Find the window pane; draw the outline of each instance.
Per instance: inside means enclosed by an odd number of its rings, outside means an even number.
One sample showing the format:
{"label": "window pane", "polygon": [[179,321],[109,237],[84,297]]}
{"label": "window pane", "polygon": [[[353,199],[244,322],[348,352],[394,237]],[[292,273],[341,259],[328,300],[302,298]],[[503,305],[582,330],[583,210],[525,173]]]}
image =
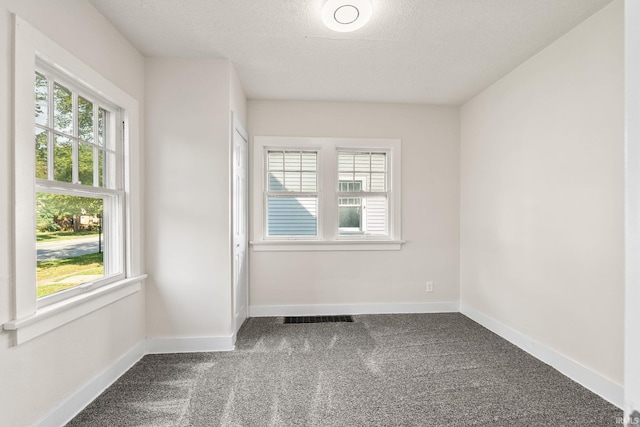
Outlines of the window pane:
{"label": "window pane", "polygon": [[267,203],[267,227],[269,236],[317,236],[317,222],[318,200],[314,197],[269,197]]}
{"label": "window pane", "polygon": [[54,85],[54,129],[69,135],[72,135],[73,130],[72,93],[67,89],[56,83]]}
{"label": "window pane", "polygon": [[[107,132],[106,128],[107,124],[107,112],[101,108],[98,111],[98,145],[104,146],[104,142],[107,137]],[[111,148],[113,147],[108,147]]]}
{"label": "window pane", "polygon": [[366,205],[364,208],[365,212],[365,233],[368,235],[386,235],[388,232],[386,227],[388,222],[387,217],[388,216],[387,209],[388,205],[386,197],[370,197],[363,200]]}
{"label": "window pane", "polygon": [[374,153],[372,154],[371,155],[371,171],[374,172],[386,172],[386,154],[384,153]]}
{"label": "window pane", "polygon": [[94,198],[53,194],[37,192],[36,196],[37,270],[37,296],[40,298],[78,286],[104,277],[103,248],[105,247],[100,224],[104,203],[102,198]]}
{"label": "window pane", "polygon": [[[338,153],[338,177],[339,181],[351,182],[351,186],[343,186],[338,189],[341,191],[387,192],[386,153]],[[355,189],[356,185],[360,188]]]}
{"label": "window pane", "polygon": [[361,190],[362,191],[366,192],[371,191],[370,182],[370,177],[368,173],[363,173],[359,172],[361,173],[356,173],[354,176],[354,185],[356,186],[360,186]]}
{"label": "window pane", "polygon": [[[339,191],[344,192],[355,192],[362,191],[362,182],[348,181],[340,180],[339,183]],[[353,177],[351,175],[347,175],[343,174],[345,176],[349,178],[347,179],[351,179]]]}
{"label": "window pane", "polygon": [[284,170],[284,152],[268,152],[268,169],[272,171],[277,170],[281,171]]}
{"label": "window pane", "polygon": [[315,192],[317,188],[317,174],[314,172],[302,172],[302,192]]}
{"label": "window pane", "polygon": [[48,132],[38,128],[35,128],[35,149],[36,169],[35,174],[36,178],[44,179],[48,179]]}
{"label": "window pane", "polygon": [[355,177],[354,177],[353,173],[349,172],[350,173],[345,173],[341,172],[338,177],[339,181],[339,191],[351,192],[352,191],[361,191],[362,187],[362,183],[355,181]]}
{"label": "window pane", "polygon": [[312,152],[290,151],[286,152],[280,151],[269,151],[267,155],[268,179],[268,191],[309,192],[313,192],[317,191],[317,152]]}
{"label": "window pane", "polygon": [[100,149],[98,151],[98,185],[99,187],[103,187],[105,186],[104,177],[104,166],[105,158],[104,151]]}
{"label": "window pane", "polygon": [[352,154],[340,153],[338,155],[338,170],[341,171],[353,171],[354,169],[354,155]]}
{"label": "window pane", "polygon": [[268,191],[284,191],[284,172],[272,171],[274,172],[269,172],[269,176]]}
{"label": "window pane", "polygon": [[116,171],[116,158],[115,153],[111,152],[105,152],[104,171],[104,187],[114,189],[118,186]]}
{"label": "window pane", "polygon": [[302,170],[307,171],[316,171],[317,169],[317,153],[313,152],[306,152],[302,153]]}
{"label": "window pane", "polygon": [[386,174],[384,173],[371,173],[371,191],[374,192],[385,192],[386,190]]}
{"label": "window pane", "polygon": [[284,157],[284,163],[286,171],[301,171],[301,152],[285,152]]}
{"label": "window pane", "polygon": [[365,172],[370,171],[370,155],[368,154],[355,154],[354,157],[354,170],[357,171],[361,171]]}
{"label": "window pane", "polygon": [[93,172],[94,166],[93,161],[94,155],[93,151],[93,147],[87,144],[79,143],[78,150],[79,159],[78,166],[79,180],[81,184],[86,185],[93,186]]}
{"label": "window pane", "polygon": [[93,120],[93,104],[89,101],[81,97],[78,97],[78,137],[83,140],[89,142],[93,142],[94,121]]}
{"label": "window pane", "polygon": [[54,148],[54,181],[72,182],[73,175],[72,158],[72,143],[71,139],[63,136],[55,135]]}
{"label": "window pane", "polygon": [[48,94],[48,83],[47,78],[37,72],[35,75],[35,118],[36,124],[38,124],[46,126],[48,123],[48,111],[49,113],[48,102],[49,97]]}
{"label": "window pane", "polygon": [[301,191],[301,172],[285,172],[285,190],[288,191],[298,192]]}
{"label": "window pane", "polygon": [[362,213],[361,198],[339,198],[339,207],[338,211],[339,217],[339,233],[342,234],[362,233]]}
{"label": "window pane", "polygon": [[361,198],[338,198],[338,204],[339,226],[338,231],[340,235],[351,235],[358,234],[370,236],[383,236],[388,234],[387,226],[388,210],[387,197],[363,197]]}

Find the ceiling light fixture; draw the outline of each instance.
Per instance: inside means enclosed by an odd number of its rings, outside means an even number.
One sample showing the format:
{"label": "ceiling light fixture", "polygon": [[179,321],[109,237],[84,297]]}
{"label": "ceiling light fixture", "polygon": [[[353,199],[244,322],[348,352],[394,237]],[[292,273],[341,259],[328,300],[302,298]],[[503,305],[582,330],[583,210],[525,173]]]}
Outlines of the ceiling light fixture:
{"label": "ceiling light fixture", "polygon": [[372,6],[370,0],[327,0],[322,9],[322,19],[326,26],[331,29],[338,32],[348,32],[356,30],[363,27],[369,20],[372,14]]}

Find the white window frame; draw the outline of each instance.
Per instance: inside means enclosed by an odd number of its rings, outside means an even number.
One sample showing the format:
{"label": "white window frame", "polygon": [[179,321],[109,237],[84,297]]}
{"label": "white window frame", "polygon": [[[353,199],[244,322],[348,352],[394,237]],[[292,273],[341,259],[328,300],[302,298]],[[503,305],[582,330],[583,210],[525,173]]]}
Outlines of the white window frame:
{"label": "white window frame", "polygon": [[[14,260],[14,319],[2,325],[4,330],[12,333],[14,345],[19,345],[114,302],[140,291],[142,281],[147,276],[141,272],[141,252],[132,248],[140,245],[142,236],[138,228],[140,221],[139,211],[132,211],[132,204],[139,208],[139,196],[132,197],[132,187],[139,191],[140,177],[132,174],[130,163],[139,156],[139,108],[136,100],[20,18],[13,15],[14,46],[13,67],[13,104],[14,118],[13,127],[14,149],[14,234],[12,241]],[[36,186],[34,145],[35,109],[34,82],[37,62],[42,62],[62,76],[122,109],[122,121],[126,130],[123,136],[123,162],[124,176],[122,202],[125,206],[120,225],[123,231],[122,248],[124,255],[123,276],[114,281],[99,287],[88,286],[80,293],[42,307],[36,298],[35,203]],[[65,183],[60,183],[56,191],[65,192]]]}
{"label": "white window frame", "polygon": [[[72,183],[53,180],[53,150],[54,122],[53,99],[48,99],[49,130],[47,130],[49,143],[48,158],[48,179],[35,179],[35,192],[104,199],[103,220],[105,235],[103,263],[105,274],[112,273],[101,279],[81,284],[72,288],[37,299],[37,308],[41,308],[123,279],[125,275],[124,268],[124,214],[125,206],[124,202],[123,175],[124,152],[122,122],[122,110],[58,72],[36,57],[36,72],[46,77],[51,88],[56,82],[72,92],[74,99],[73,120],[74,134],[77,133],[75,99],[80,96],[93,103],[96,120],[98,108],[101,108],[109,113],[108,129],[105,129],[105,147],[111,138],[112,149],[104,149],[106,158],[109,151],[116,155],[111,160],[116,163],[103,170],[104,187],[97,186],[97,169],[94,169],[94,182],[92,186],[82,185],[78,180],[78,171],[76,166],[79,140],[73,142],[74,166]],[[97,129],[94,129],[94,137],[97,137]],[[98,160],[94,158],[94,167]],[[51,89],[47,96],[51,97]]]}
{"label": "white window frame", "polygon": [[[252,191],[253,213],[252,246],[255,251],[316,251],[365,250],[400,250],[404,242],[401,237],[401,139],[361,138],[284,137],[264,136],[254,136],[253,141],[253,184]],[[266,199],[264,195],[266,188],[266,152],[271,149],[312,150],[318,152],[318,235],[315,239],[292,237],[266,236]],[[387,152],[388,184],[388,232],[386,236],[355,235],[340,235],[338,231],[338,193],[337,155],[338,151],[371,152]]]}

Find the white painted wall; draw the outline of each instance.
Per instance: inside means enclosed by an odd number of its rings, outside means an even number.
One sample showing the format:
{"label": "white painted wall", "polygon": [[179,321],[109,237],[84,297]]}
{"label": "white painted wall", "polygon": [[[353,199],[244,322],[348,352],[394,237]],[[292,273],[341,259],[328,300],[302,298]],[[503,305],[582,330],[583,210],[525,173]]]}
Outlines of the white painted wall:
{"label": "white painted wall", "polygon": [[244,94],[230,62],[226,60],[150,59],[146,60],[145,82],[147,142],[145,156],[147,164],[147,184],[146,203],[147,265],[152,273],[147,284],[147,331],[150,338],[174,338],[179,339],[225,337],[233,333],[232,310],[230,203],[231,108],[238,109],[241,121],[246,121]]}
{"label": "white painted wall", "polygon": [[536,341],[618,384],[623,384],[624,245],[623,236],[624,215],[623,182],[624,171],[623,2],[617,0],[468,102],[461,108],[461,304],[470,308]]}
{"label": "white painted wall", "polygon": [[[66,397],[109,367],[144,338],[144,294],[136,294],[75,321],[23,345],[12,347],[9,333],[0,332],[0,423],[4,426],[26,426],[34,422],[57,405]],[[138,100],[142,111],[144,64],[142,57],[103,16],[84,0],[61,0],[54,2],[46,0],[0,0],[0,324],[12,319],[13,280],[11,242],[10,238],[13,229],[12,178],[11,95],[12,52],[10,12],[15,13]],[[135,147],[133,154],[134,168],[141,171],[143,167],[138,156],[139,147]],[[133,259],[140,259],[143,248],[138,243],[134,248]],[[142,211],[139,197],[134,197],[132,203],[136,210]],[[140,194],[140,182],[134,179],[134,194]],[[139,229],[139,219],[134,218],[133,228]],[[137,264],[141,272],[144,266]]]}
{"label": "white painted wall", "polygon": [[[240,122],[246,129],[247,119],[247,98],[235,66],[231,63],[229,63],[230,73],[229,79],[230,85],[230,91],[229,108],[237,117]],[[233,136],[233,129],[230,127],[232,134]]]}
{"label": "white painted wall", "polygon": [[640,2],[633,0],[625,0],[625,86],[626,98],[625,102],[626,126],[626,199],[626,252],[625,335],[625,414],[630,417],[634,410],[640,411],[640,341],[640,254],[640,28],[637,24],[640,20]]}
{"label": "white painted wall", "polygon": [[[415,105],[356,103],[263,101],[250,101],[248,111],[250,136],[291,136],[400,138],[402,142],[402,238],[407,241],[401,251],[368,252],[356,251],[324,252],[250,252],[250,306],[278,306],[287,305],[453,302],[458,301],[459,125],[457,108]],[[428,279],[435,283],[434,293],[425,293],[425,283]]]}

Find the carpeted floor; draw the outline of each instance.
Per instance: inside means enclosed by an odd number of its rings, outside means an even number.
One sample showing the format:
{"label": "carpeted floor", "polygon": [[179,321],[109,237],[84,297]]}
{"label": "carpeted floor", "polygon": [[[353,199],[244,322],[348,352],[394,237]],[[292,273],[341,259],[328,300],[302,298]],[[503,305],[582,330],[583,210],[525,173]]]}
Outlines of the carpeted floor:
{"label": "carpeted floor", "polygon": [[234,352],[147,355],[68,424],[72,426],[464,426],[619,426],[622,411],[521,350],[460,314],[377,315],[354,316],[355,323],[282,324],[282,318],[251,318],[242,326]]}

